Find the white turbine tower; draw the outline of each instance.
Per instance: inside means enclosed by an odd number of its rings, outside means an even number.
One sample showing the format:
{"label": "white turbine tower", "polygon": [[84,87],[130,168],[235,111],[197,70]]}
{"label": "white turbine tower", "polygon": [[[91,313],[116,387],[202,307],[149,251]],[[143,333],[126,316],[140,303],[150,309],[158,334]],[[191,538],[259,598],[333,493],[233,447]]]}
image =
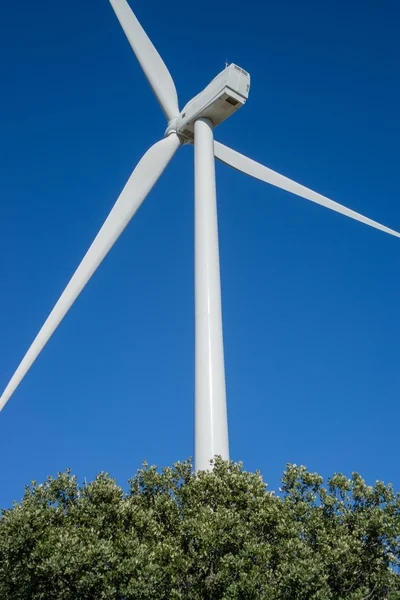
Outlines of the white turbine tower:
{"label": "white turbine tower", "polygon": [[71,306],[130,221],[165,169],[181,144],[194,144],[195,152],[195,414],[195,469],[207,469],[211,458],[218,453],[225,459],[229,458],[222,321],[215,174],[214,156],[228,165],[246,174],[397,237],[399,233],[353,211],[285,177],[214,140],[213,129],[244,104],[249,96],[250,74],[234,64],[228,66],[198,95],[180,111],[174,82],[166,66],[125,0],[109,0],[151,87],[168,121],[168,126],[163,139],[152,146],[139,162],[97,236],[14,374],[0,399],[1,411]]}

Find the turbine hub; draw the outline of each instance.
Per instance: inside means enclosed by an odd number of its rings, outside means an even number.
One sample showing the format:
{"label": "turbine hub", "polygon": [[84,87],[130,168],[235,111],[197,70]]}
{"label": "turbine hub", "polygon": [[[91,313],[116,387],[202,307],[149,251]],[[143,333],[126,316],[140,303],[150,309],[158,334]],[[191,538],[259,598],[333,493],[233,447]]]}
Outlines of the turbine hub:
{"label": "turbine hub", "polygon": [[165,132],[164,137],[168,137],[171,133],[177,133],[177,129],[176,125],[177,121],[177,117],[175,117],[169,121],[168,124],[167,128]]}

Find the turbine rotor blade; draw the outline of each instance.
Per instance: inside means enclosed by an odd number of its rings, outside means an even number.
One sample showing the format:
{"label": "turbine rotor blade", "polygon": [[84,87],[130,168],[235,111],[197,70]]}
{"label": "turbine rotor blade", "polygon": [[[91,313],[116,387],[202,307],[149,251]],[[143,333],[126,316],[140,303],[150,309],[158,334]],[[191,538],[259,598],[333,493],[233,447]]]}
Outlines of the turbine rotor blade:
{"label": "turbine rotor blade", "polygon": [[400,233],[385,226],[317,193],[306,187],[274,171],[218,142],[214,142],[214,149],[216,158],[237,170],[262,181],[306,199],[372,227],[394,236],[400,238]]}
{"label": "turbine rotor blade", "polygon": [[0,412],[5,405],[56,329],[90,279],[130,221],[169,163],[181,143],[177,135],[173,134],[153,145],[140,160],[99,232],[43,326],[39,332],[9,383],[0,399]]}
{"label": "turbine rotor blade", "polygon": [[168,121],[179,115],[179,108],[176,88],[172,78],[164,62],[137,19],[126,0],[110,0],[111,5],[120,23],[154,93]]}

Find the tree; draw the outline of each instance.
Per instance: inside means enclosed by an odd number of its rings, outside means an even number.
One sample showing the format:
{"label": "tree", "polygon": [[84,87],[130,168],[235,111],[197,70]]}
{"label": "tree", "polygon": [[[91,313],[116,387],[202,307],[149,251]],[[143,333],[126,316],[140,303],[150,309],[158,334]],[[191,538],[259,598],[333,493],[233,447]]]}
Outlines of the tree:
{"label": "tree", "polygon": [[216,457],[213,471],[194,474],[191,462],[178,463],[160,472],[146,465],[129,481],[129,490],[125,493],[109,475],[102,473],[92,483],[80,485],[68,470],[38,486],[34,481],[26,490],[22,502],[2,512],[0,523],[0,599],[5,600],[266,600],[333,600],[400,599],[400,496],[380,482],[369,488],[357,473],[349,479],[339,474],[333,476],[324,488],[321,477],[295,465],[289,465],[283,476],[280,496],[268,491],[260,474],[243,471],[241,464],[227,463]]}

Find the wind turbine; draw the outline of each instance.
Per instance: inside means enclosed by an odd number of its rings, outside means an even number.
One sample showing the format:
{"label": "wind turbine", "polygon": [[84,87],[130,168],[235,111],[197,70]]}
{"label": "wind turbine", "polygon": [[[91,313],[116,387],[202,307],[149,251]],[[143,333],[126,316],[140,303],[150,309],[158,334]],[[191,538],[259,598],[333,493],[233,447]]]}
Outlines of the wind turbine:
{"label": "wind turbine", "polygon": [[175,85],[165,64],[125,0],[109,0],[148,81],[167,119],[168,125],[163,139],[152,146],[139,162],[95,239],[10,381],[0,399],[1,411],[59,324],[130,221],[161,175],[180,146],[184,144],[193,144],[195,157],[195,463],[196,469],[207,469],[211,458],[217,454],[229,459],[221,301],[218,234],[214,156],[228,165],[248,175],[287,191],[399,238],[399,233],[329,199],[287,178],[214,140],[213,129],[246,103],[249,94],[250,78],[248,73],[234,64],[228,66],[201,92],[180,111]]}

